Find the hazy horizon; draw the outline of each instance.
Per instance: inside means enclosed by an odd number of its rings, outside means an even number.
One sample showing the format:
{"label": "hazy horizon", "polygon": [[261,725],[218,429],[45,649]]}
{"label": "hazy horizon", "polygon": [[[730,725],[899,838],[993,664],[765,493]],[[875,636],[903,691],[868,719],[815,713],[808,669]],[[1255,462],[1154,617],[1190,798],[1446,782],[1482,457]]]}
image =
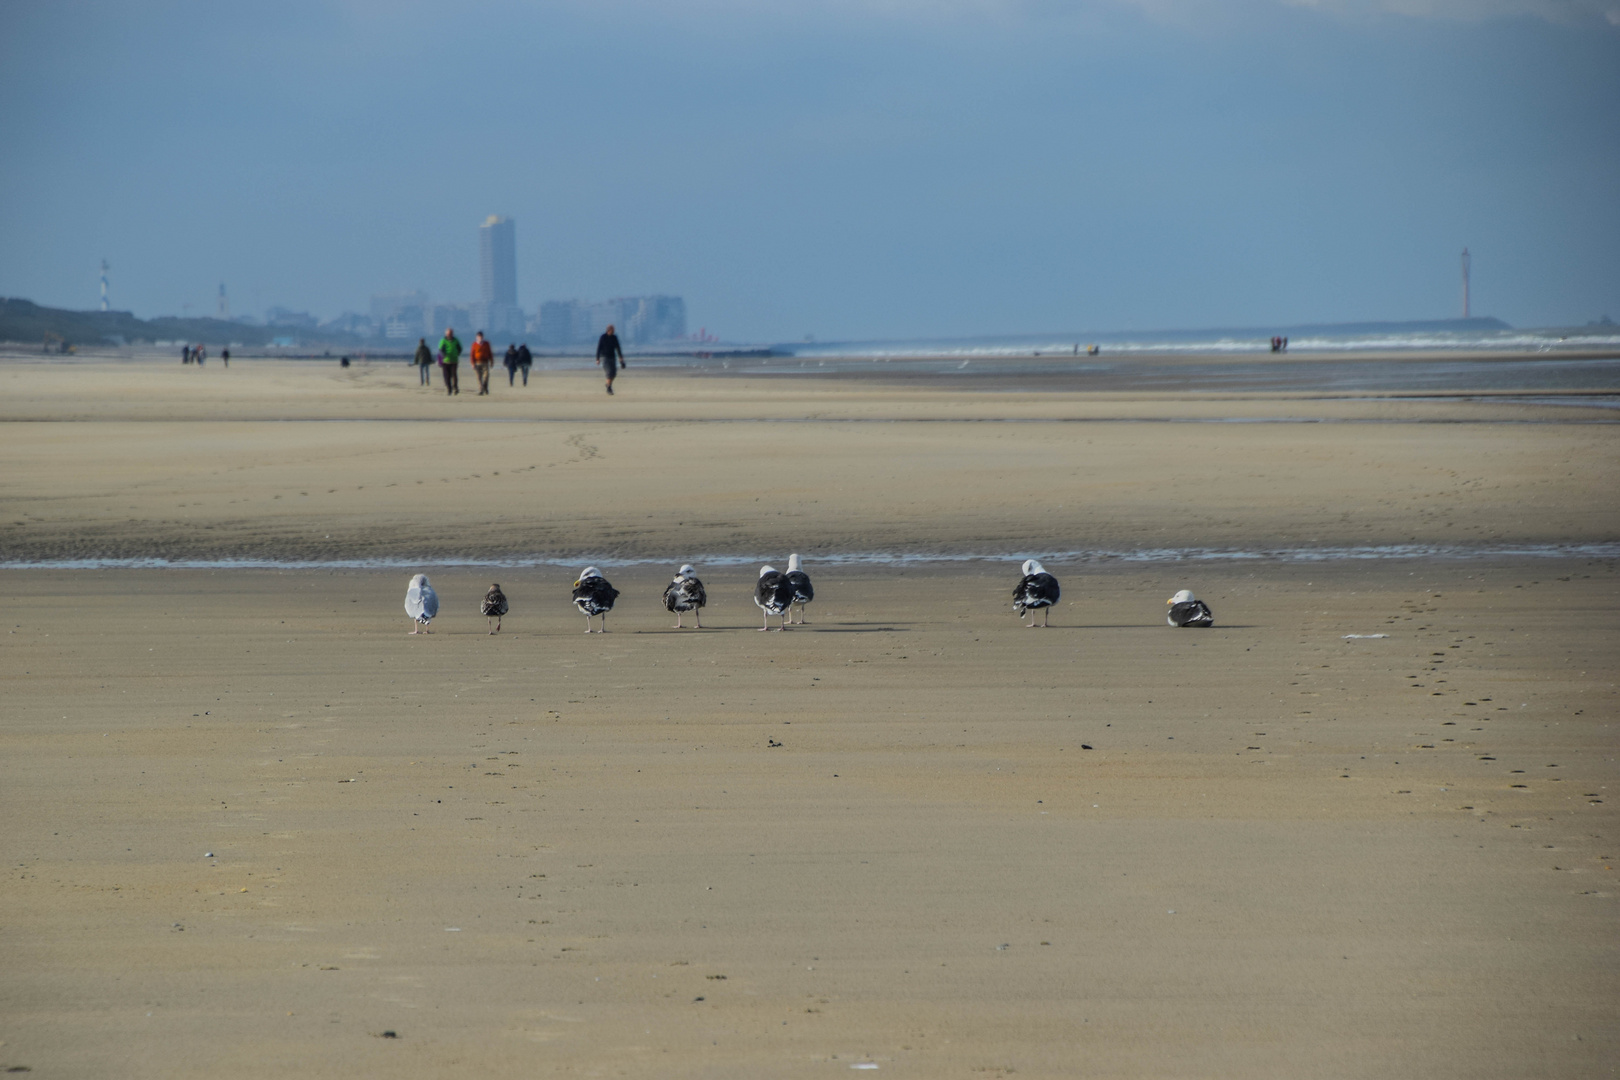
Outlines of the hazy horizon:
{"label": "hazy horizon", "polygon": [[97,307],[100,259],[111,262],[112,306],[141,316],[210,315],[222,280],[236,315],[282,306],[324,318],[367,309],[372,294],[419,288],[441,303],[478,298],[478,224],[492,212],[516,219],[519,303],[673,292],[686,298],[690,322],[737,342],[967,337],[1085,328],[1098,331],[1438,319],[1460,315],[1459,251],[1473,252],[1473,312],[1523,327],[1580,325],[1620,309],[1620,0],[1235,0],[965,0],[652,2],[479,3],[447,13],[427,4],[293,3],[271,15],[193,3],[0,7],[7,156],[0,169],[0,294],[78,310]]}

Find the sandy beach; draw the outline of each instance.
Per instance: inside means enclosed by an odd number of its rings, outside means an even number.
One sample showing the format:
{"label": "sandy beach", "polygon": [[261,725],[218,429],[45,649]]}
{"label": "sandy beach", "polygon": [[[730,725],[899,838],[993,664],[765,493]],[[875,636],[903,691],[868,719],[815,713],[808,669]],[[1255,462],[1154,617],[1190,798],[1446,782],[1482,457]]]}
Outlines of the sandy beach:
{"label": "sandy beach", "polygon": [[[486,399],[422,390],[405,364],[0,363],[0,551],[7,594],[0,735],[6,867],[0,935],[0,1067],[46,1076],[837,1076],[854,1070],[913,1077],[1584,1077],[1613,1075],[1620,1052],[1615,755],[1620,433],[1612,407],[1501,392],[1447,396],[1062,388],[989,391],[983,382],[654,374],[631,365],[611,400],[592,371],[548,372]],[[805,627],[759,634],[749,559],[803,553],[818,590]],[[1007,602],[1023,556],[1046,554],[1065,591],[1049,630],[1022,629]],[[705,630],[676,631],[657,598],[675,566],[710,554]],[[577,569],[594,560],[623,593],[604,634],[587,636],[567,597]],[[432,635],[411,637],[401,603],[414,558],[444,598]],[[1165,597],[1185,586],[1215,609],[1213,630],[1165,627]],[[505,630],[489,637],[476,602],[493,580],[512,598]],[[345,566],[243,569],[228,559]],[[1142,557],[1196,548],[1223,558]]]}

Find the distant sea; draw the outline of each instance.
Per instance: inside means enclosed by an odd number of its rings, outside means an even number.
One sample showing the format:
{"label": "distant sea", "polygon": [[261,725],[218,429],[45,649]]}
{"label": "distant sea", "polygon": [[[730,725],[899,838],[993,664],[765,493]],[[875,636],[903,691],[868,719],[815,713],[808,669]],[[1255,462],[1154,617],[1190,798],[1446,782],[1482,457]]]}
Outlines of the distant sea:
{"label": "distant sea", "polygon": [[1576,328],[1516,329],[1492,317],[1433,321],[1306,325],[1196,330],[1084,332],[927,339],[783,343],[770,346],[772,355],[805,359],[884,358],[916,357],[968,359],[1041,355],[1085,355],[1089,345],[1098,345],[1102,355],[1167,354],[1269,354],[1271,336],[1287,336],[1289,353],[1410,352],[1548,352],[1620,349],[1620,324],[1605,323]]}

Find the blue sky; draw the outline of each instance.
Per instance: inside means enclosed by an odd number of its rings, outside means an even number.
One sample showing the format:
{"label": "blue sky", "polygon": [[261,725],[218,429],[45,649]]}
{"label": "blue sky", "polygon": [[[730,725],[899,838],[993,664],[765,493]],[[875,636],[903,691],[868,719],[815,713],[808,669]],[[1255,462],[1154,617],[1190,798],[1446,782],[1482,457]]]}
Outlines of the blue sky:
{"label": "blue sky", "polygon": [[1620,0],[746,0],[416,3],[0,3],[0,293],[59,306],[95,307],[99,259],[111,262],[114,306],[144,315],[210,312],[221,280],[238,314],[279,304],[325,316],[366,308],[371,293],[419,287],[442,301],[477,297],[477,224],[491,212],[517,219],[520,301],[669,292],[685,295],[693,321],[734,340],[845,339],[1447,317],[1458,312],[1457,253],[1474,252],[1474,310],[1526,327],[1620,316]]}

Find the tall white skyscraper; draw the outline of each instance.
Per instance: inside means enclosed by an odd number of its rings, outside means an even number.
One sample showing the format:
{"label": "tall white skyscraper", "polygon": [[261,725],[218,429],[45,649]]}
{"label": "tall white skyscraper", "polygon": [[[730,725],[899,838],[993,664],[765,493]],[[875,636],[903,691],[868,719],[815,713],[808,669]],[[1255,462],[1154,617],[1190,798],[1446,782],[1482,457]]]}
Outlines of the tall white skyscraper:
{"label": "tall white skyscraper", "polygon": [[515,252],[515,229],[513,219],[491,214],[480,228],[481,298],[486,332],[490,334],[522,334],[524,327],[524,318],[517,300]]}

